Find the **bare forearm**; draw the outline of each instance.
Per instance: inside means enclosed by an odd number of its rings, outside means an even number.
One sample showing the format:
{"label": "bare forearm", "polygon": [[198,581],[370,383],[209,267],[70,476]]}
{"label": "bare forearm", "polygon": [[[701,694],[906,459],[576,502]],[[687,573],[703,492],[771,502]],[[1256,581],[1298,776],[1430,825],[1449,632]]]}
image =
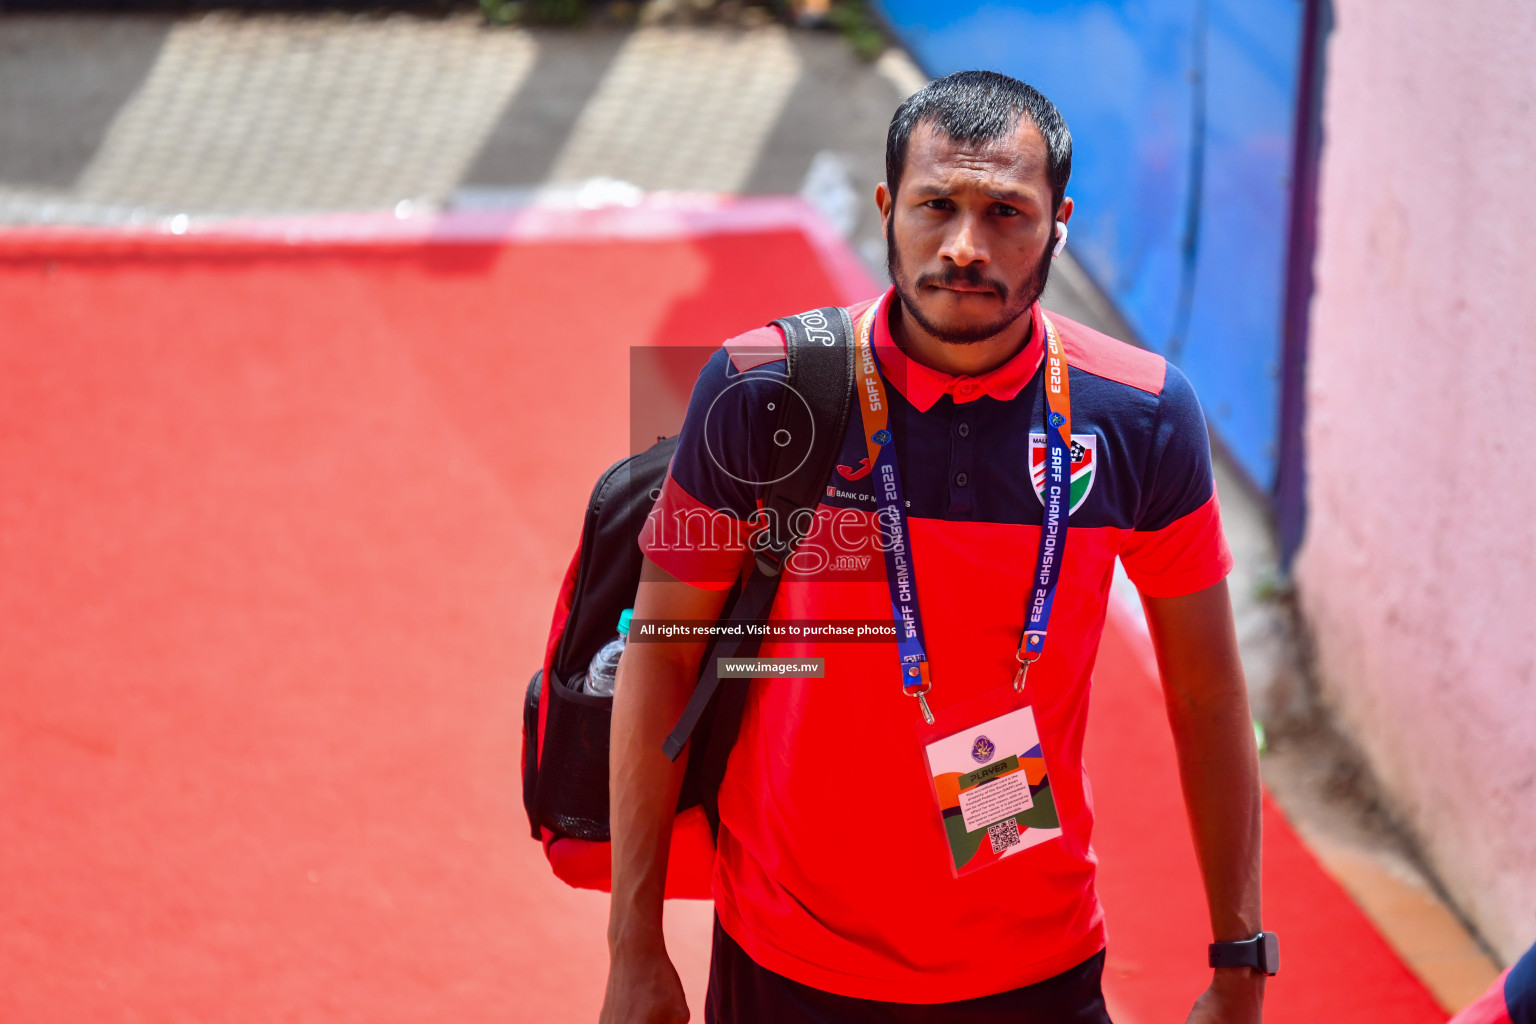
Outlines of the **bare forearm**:
{"label": "bare forearm", "polygon": [[1213,935],[1219,941],[1248,939],[1261,928],[1261,794],[1257,752],[1247,695],[1225,582],[1184,598],[1145,601],[1165,689],[1168,716],[1178,755],[1181,783],[1206,892]]}
{"label": "bare forearm", "polygon": [[625,651],[616,681],[610,744],[610,814],[612,869],[612,896],[609,927],[610,947],[660,945],[662,908],[672,826],[688,753],[687,748],[675,763],[662,753],[662,744],[686,703],[693,679],[686,656],[668,644],[636,644]]}
{"label": "bare forearm", "polygon": [[[1256,747],[1242,674],[1239,668],[1196,689],[1206,695],[1199,699],[1183,699],[1170,690],[1168,704],[1169,718],[1179,754],[1181,782],[1206,894],[1213,938],[1217,941],[1239,941],[1251,938],[1262,929],[1261,892],[1261,799]],[[1215,969],[1211,985],[1190,1014],[1189,1024],[1260,1022],[1266,982],[1264,976],[1244,966]]]}
{"label": "bare forearm", "polygon": [[[682,1024],[689,1016],[680,980],[666,953],[662,930],[662,912],[673,821],[689,749],[674,763],[663,754],[662,745],[692,693],[704,644],[668,643],[636,643],[627,647],[619,665],[610,735],[610,813],[612,894],[609,925],[610,968],[600,1020],[605,1024]],[[634,606],[635,620],[716,620],[723,606],[726,592],[697,589],[671,576],[646,558]]]}
{"label": "bare forearm", "polygon": [[1178,750],[1181,783],[1207,897],[1213,937],[1219,942],[1249,939],[1261,929],[1261,800],[1258,762],[1248,703],[1240,672],[1223,692],[1197,701],[1182,700],[1170,693],[1168,705],[1169,720]]}

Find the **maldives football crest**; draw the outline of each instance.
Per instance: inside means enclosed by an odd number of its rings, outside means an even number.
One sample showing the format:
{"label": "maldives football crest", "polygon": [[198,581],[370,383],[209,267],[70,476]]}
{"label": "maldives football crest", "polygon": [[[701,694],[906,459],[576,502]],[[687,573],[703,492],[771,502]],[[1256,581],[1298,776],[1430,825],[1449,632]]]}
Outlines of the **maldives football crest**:
{"label": "maldives football crest", "polygon": [[[1092,488],[1098,464],[1096,449],[1097,436],[1093,434],[1077,434],[1072,434],[1069,515],[1079,509]],[[1036,494],[1043,504],[1046,475],[1047,442],[1045,433],[1030,433],[1030,461],[1033,486]]]}

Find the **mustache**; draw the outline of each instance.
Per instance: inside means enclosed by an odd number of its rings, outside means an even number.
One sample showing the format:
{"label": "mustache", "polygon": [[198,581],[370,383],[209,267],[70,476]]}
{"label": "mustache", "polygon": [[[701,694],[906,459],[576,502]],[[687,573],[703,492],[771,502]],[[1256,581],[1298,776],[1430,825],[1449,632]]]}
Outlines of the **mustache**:
{"label": "mustache", "polygon": [[1007,284],[999,280],[983,275],[979,269],[973,266],[947,266],[943,272],[928,273],[919,276],[915,283],[917,287],[929,286],[952,287],[959,285],[971,288],[985,288],[993,290],[1002,299],[1006,301],[1009,291]]}

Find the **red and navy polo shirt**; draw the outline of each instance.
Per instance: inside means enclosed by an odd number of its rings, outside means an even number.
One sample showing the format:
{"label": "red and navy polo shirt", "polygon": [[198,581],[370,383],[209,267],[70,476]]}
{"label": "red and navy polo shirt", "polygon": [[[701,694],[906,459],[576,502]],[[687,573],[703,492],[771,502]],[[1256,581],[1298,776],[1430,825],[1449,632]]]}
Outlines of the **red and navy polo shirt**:
{"label": "red and navy polo shirt", "polygon": [[[1161,358],[1051,313],[1065,346],[1072,399],[1073,471],[1069,529],[1046,649],[1028,681],[1061,834],[982,871],[955,879],[917,737],[918,706],[901,689],[895,645],[775,641],[762,645],[761,656],[824,658],[824,679],[754,681],[720,796],[721,824],[712,892],[722,926],[759,965],[815,988],[861,998],[930,1004],[1004,991],[1058,974],[1093,955],[1105,944],[1090,841],[1093,811],[1081,761],[1090,682],[1117,556],[1142,593],[1160,598],[1191,593],[1224,579],[1232,561],[1221,531],[1204,417],[1187,379]],[[1044,329],[1037,303],[1030,342],[1006,363],[979,377],[952,377],[909,360],[889,334],[893,290],[880,299],[872,340],[891,406],[889,418],[908,507],[914,575],[933,679],[929,700],[936,715],[993,688],[1009,686],[1039,546],[1044,409],[1039,370]],[[758,507],[782,398],[784,338],[771,326],[727,341],[699,376],[667,479],[639,544],[661,569],[702,587],[726,587],[742,565],[749,518]],[[814,525],[786,570],[773,608],[774,619],[890,619],[891,609],[861,422],[855,414]],[[856,324],[868,302],[849,309]]]}

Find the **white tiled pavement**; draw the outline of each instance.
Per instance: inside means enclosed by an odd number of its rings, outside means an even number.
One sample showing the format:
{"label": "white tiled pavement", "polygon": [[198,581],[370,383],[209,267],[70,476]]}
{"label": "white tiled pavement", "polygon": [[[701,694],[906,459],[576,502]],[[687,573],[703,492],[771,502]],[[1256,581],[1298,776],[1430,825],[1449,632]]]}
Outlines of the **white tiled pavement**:
{"label": "white tiled pavement", "polygon": [[105,204],[128,204],[180,210],[244,213],[391,206],[404,199],[441,199],[451,191],[477,152],[488,129],[532,68],[536,46],[525,31],[484,31],[476,18],[359,20],[336,16],[272,19],[218,13],[174,27],[140,92],[125,104],[76,187],[74,199]]}
{"label": "white tiled pavement", "polygon": [[[402,201],[431,206],[448,201],[513,97],[527,85],[538,56],[537,36],[522,30],[484,26],[477,17],[245,16],[221,11],[174,25],[141,85],[123,105],[73,187],[48,189],[0,180],[0,223],[115,223],[184,214],[210,216],[393,208]],[[801,60],[785,29],[772,25],[752,30],[649,26],[632,32],[575,121],[545,183],[558,186],[605,177],[644,188],[730,193],[742,190],[801,75]]]}
{"label": "white tiled pavement", "polygon": [[568,184],[595,178],[623,179],[647,190],[669,189],[734,193],[743,188],[800,73],[800,59],[781,26],[771,26],[747,32],[691,28],[642,28],[631,35],[577,121],[549,177],[552,184]]}
{"label": "white tiled pavement", "polygon": [[392,208],[402,201],[442,202],[458,184],[492,126],[535,65],[536,47],[532,34],[512,29],[489,30],[473,15],[449,18],[314,16],[264,17],[217,12],[179,22],[171,29],[138,90],[123,104],[73,187],[51,190],[0,181],[0,223],[118,223],[183,213],[228,215]]}

